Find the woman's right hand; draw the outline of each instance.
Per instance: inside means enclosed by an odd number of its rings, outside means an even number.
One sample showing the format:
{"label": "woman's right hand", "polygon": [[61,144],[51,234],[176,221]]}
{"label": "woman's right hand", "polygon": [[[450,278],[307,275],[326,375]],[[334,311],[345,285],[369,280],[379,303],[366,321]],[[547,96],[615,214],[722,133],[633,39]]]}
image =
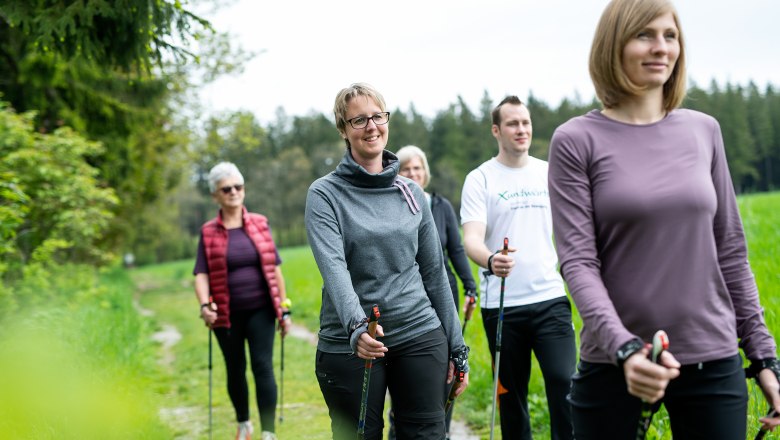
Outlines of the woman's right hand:
{"label": "woman's right hand", "polygon": [[[368,332],[364,332],[359,336],[357,343],[357,349],[356,351],[359,358],[367,360],[384,357],[384,353],[388,351],[382,342],[371,337]],[[381,325],[377,324],[376,329],[376,336],[385,336]]]}
{"label": "woman's right hand", "polygon": [[681,365],[670,352],[666,351],[662,353],[658,364],[653,363],[648,357],[651,348],[649,344],[627,359],[623,365],[624,372],[629,394],[639,398],[648,403],[654,403],[663,397],[670,380],[678,377],[680,373],[679,369]]}
{"label": "woman's right hand", "polygon": [[217,319],[217,305],[213,302],[208,306],[201,307],[200,314],[201,318],[204,322],[205,326],[212,327]]}

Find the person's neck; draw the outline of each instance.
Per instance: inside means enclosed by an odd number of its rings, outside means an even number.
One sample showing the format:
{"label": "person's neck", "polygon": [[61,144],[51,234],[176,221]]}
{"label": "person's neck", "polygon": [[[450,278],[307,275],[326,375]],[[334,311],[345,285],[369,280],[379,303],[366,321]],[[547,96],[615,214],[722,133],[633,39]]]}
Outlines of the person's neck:
{"label": "person's neck", "polygon": [[375,157],[367,158],[362,157],[354,152],[354,150],[350,149],[353,160],[359,165],[365,169],[368,173],[373,174],[377,174],[383,171],[382,159],[382,155],[381,153]]}
{"label": "person's neck", "polygon": [[617,106],[602,110],[602,114],[611,119],[630,124],[639,125],[651,124],[660,121],[666,116],[667,112],[663,106],[663,91],[659,89],[658,91],[635,97],[627,98]]}
{"label": "person's neck", "polygon": [[241,206],[237,207],[222,207],[222,220],[223,224],[226,229],[231,229],[238,228],[243,226],[243,210]]}
{"label": "person's neck", "polygon": [[510,168],[521,168],[528,164],[529,160],[529,156],[528,151],[517,155],[508,153],[502,150],[499,150],[499,153],[496,157],[497,161],[503,165]]}

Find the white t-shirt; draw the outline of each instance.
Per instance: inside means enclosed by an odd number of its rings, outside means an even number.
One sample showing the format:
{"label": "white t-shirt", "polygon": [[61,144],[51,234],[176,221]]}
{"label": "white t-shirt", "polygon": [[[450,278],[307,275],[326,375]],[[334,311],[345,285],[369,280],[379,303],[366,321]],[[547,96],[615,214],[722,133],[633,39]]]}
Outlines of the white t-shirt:
{"label": "white t-shirt", "polygon": [[[492,251],[502,249],[504,237],[508,237],[509,246],[518,250],[510,254],[516,262],[511,274],[505,279],[504,306],[509,307],[537,303],[566,295],[563,282],[558,270],[558,261],[552,238],[553,234],[547,175],[548,163],[530,156],[528,164],[521,168],[506,167],[493,158],[485,162],[466,176],[461,199],[461,223],[480,222],[486,225],[485,245]],[[501,278],[495,276],[486,276],[480,270],[481,308],[499,308]]]}

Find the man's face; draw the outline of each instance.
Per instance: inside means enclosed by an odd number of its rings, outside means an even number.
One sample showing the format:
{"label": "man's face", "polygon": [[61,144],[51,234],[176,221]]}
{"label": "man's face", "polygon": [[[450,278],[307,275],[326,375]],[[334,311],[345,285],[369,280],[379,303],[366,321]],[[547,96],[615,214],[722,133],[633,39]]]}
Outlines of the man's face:
{"label": "man's face", "polygon": [[501,151],[512,156],[521,156],[527,154],[532,140],[532,124],[529,112],[525,105],[505,104],[500,108],[501,120],[500,125],[492,125],[492,134],[497,140]]}

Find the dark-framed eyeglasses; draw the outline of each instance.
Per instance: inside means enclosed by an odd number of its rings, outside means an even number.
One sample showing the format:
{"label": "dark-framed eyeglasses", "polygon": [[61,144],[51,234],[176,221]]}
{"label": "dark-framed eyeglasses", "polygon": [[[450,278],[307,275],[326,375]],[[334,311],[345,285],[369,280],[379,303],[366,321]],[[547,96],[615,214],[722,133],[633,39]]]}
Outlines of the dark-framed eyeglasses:
{"label": "dark-framed eyeglasses", "polygon": [[221,190],[223,194],[230,194],[234,188],[236,192],[240,192],[243,190],[244,186],[243,184],[234,184],[236,185],[221,187],[220,190]]}
{"label": "dark-framed eyeglasses", "polygon": [[369,121],[373,121],[377,125],[383,125],[388,123],[390,116],[390,112],[380,112],[370,116],[359,116],[346,120],[354,129],[361,129],[367,126]]}

